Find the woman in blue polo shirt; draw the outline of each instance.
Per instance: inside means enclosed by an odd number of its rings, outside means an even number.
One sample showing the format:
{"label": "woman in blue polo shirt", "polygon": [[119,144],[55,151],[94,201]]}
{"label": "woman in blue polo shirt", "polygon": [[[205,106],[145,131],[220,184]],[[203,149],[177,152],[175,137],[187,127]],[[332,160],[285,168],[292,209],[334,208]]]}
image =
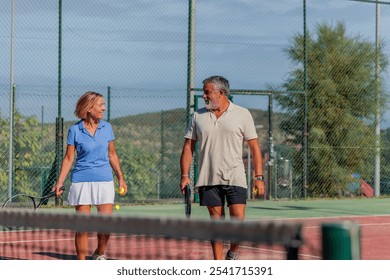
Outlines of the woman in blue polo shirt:
{"label": "woman in blue polo shirt", "polygon": [[[127,192],[127,187],[123,177],[118,158],[114,145],[114,135],[110,124],[102,120],[105,109],[104,97],[100,94],[95,92],[87,92],[79,98],[76,106],[75,115],[81,119],[77,123],[70,127],[68,132],[66,153],[63,160],[57,184],[53,188],[59,196],[62,194],[61,188],[67,176],[73,165],[75,152],[77,156],[75,163],[71,173],[71,184],[68,196],[68,204],[75,206],[76,212],[81,213],[91,213],[91,205],[96,205],[98,213],[107,214],[112,214],[115,194],[113,172],[114,172],[119,182],[119,187],[124,189],[119,195],[125,195]],[[86,259],[88,247],[88,232],[77,232],[75,236],[75,241],[77,256],[78,259]],[[97,248],[92,256],[93,259],[102,260],[107,259],[105,252],[109,238],[109,234],[98,234],[98,241]]]}

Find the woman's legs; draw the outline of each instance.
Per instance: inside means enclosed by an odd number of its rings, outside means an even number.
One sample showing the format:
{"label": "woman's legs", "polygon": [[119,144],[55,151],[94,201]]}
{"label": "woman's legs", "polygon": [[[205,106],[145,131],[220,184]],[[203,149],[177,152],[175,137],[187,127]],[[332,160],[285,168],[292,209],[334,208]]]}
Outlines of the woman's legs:
{"label": "woman's legs", "polygon": [[[97,248],[95,252],[98,255],[104,255],[109,240],[110,234],[104,233],[99,233],[98,236],[98,244]],[[111,215],[113,211],[113,204],[102,204],[96,206],[99,214]]]}
{"label": "woman's legs", "polygon": [[[86,232],[76,232],[75,237],[75,244],[77,256],[78,261],[79,260],[85,260],[88,253],[88,233]],[[89,205],[79,205],[75,207],[77,213],[88,214],[91,212],[91,206]]]}

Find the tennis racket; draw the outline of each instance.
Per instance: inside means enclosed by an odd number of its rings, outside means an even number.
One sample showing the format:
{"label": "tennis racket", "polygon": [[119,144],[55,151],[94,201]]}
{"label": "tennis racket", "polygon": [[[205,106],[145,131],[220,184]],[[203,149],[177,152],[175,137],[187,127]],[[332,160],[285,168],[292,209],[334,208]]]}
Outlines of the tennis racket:
{"label": "tennis racket", "polygon": [[[56,196],[56,193],[57,192],[53,191],[48,194],[44,196],[40,197],[37,197],[26,194],[17,194],[10,197],[3,203],[2,209],[23,209],[35,211],[38,208],[43,204],[47,202],[49,198]],[[63,187],[61,187],[61,191],[62,190],[66,189]]]}
{"label": "tennis racket", "polygon": [[184,193],[185,212],[185,214],[188,219],[191,215],[191,189],[190,185],[186,185]]}

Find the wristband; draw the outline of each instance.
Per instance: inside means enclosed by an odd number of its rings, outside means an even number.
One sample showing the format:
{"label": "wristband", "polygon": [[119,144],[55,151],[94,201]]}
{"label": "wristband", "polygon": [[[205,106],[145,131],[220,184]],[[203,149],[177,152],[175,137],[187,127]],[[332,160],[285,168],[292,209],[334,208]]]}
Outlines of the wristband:
{"label": "wristband", "polygon": [[187,174],[183,174],[183,175],[180,176],[182,177],[188,177],[188,175]]}

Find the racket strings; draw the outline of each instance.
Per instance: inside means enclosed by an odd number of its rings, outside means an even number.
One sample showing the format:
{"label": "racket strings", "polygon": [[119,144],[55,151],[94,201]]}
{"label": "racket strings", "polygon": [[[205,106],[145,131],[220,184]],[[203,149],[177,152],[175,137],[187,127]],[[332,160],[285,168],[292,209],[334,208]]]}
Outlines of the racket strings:
{"label": "racket strings", "polygon": [[36,206],[34,199],[32,197],[22,194],[24,195],[17,195],[13,197],[12,197],[8,200],[6,202],[3,206],[3,208],[12,209],[29,209],[34,210]]}

